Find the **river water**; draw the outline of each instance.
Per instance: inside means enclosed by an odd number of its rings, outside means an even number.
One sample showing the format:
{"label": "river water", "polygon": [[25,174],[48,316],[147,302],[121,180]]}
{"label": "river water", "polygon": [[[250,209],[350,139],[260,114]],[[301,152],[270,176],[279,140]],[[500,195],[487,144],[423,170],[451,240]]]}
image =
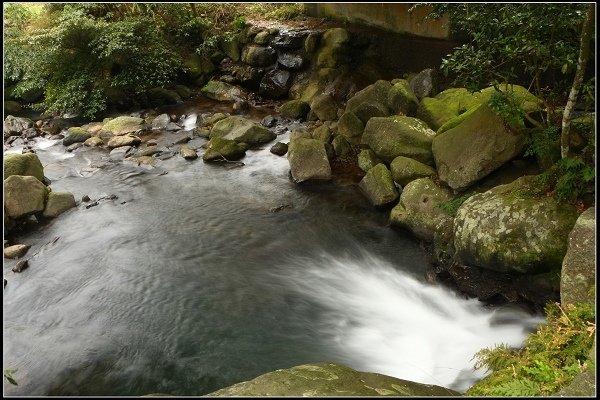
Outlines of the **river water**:
{"label": "river water", "polygon": [[[54,191],[72,191],[79,205],[38,229],[17,237],[17,242],[33,244],[27,255],[30,267],[18,275],[9,271],[14,262],[3,265],[8,284],[4,291],[4,369],[13,369],[18,386],[4,384],[5,395],[120,396],[165,393],[175,395],[200,395],[275,370],[309,362],[340,362],[358,370],[383,373],[401,378],[464,390],[483,375],[473,371],[472,357],[477,350],[503,342],[517,347],[541,319],[514,308],[490,308],[423,280],[427,257],[410,236],[387,226],[388,211],[374,209],[353,184],[297,186],[288,179],[288,159],[271,154],[268,147],[249,151],[238,169],[172,157],[153,170],[107,159],[107,150],[87,148],[68,154],[60,143],[39,138],[37,151]],[[110,194],[118,196],[87,209],[79,200],[85,194],[94,200]],[[212,109],[206,104],[198,113]],[[277,138],[287,142],[288,133]]]}

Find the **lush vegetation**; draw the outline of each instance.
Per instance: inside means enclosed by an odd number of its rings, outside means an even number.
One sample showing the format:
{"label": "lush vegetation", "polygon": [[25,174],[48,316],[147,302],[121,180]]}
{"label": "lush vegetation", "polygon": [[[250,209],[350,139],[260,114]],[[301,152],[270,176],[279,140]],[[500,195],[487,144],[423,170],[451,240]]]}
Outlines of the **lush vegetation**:
{"label": "lush vegetation", "polygon": [[302,13],[302,6],[294,4],[192,3],[106,3],[56,4],[12,3],[4,6],[4,63],[5,85],[16,85],[10,88],[13,95],[18,97],[32,90],[44,89],[44,101],[32,107],[54,113],[76,112],[92,118],[106,110],[110,97],[116,93],[141,94],[151,88],[170,84],[186,72],[185,58],[191,54],[213,55],[218,49],[218,37],[242,29],[246,24],[246,17],[259,16],[263,18],[292,18]]}
{"label": "lush vegetation", "polygon": [[539,326],[536,332],[529,335],[523,349],[514,349],[502,344],[492,349],[484,349],[476,354],[476,368],[488,368],[492,373],[468,390],[466,395],[475,396],[547,396],[555,394],[561,388],[567,386],[578,373],[596,369],[593,361],[588,358],[595,336],[595,306],[591,304],[569,305],[562,307],[558,304],[548,304],[547,309],[547,323]]}
{"label": "lush vegetation", "polygon": [[[524,112],[516,98],[510,91],[496,92],[490,99],[489,106],[510,125],[530,129],[525,155],[535,157],[545,172],[539,178],[538,194],[552,194],[562,201],[574,201],[593,191],[595,176],[595,139],[593,133],[593,123],[589,124],[584,149],[568,149],[572,134],[570,128],[571,114],[562,110],[573,100],[568,101],[570,92],[574,92],[581,108],[588,110],[595,108],[595,77],[584,74],[585,65],[578,63],[583,50],[588,50],[589,18],[594,6],[582,3],[561,4],[509,3],[437,3],[427,5],[431,7],[429,18],[436,19],[445,14],[449,16],[451,33],[464,42],[443,60],[441,70],[454,80],[454,85],[463,86],[475,91],[490,85],[497,87],[505,83],[518,83],[530,89],[544,104],[540,111],[529,115]],[[576,88],[578,69],[583,80],[581,88]]]}

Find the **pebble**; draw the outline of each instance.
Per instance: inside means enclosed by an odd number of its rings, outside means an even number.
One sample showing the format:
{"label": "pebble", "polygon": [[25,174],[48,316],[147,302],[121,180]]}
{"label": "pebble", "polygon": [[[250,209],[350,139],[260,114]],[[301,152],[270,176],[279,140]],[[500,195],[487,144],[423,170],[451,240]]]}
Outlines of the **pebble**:
{"label": "pebble", "polygon": [[28,260],[20,260],[12,269],[12,271],[16,273],[19,273],[28,268]]}

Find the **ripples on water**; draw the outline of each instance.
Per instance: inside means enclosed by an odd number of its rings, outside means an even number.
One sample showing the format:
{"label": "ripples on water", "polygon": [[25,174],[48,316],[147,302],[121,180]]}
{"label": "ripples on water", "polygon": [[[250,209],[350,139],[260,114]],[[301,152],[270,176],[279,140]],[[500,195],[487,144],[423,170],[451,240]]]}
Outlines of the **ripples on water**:
{"label": "ripples on water", "polygon": [[5,386],[6,395],[141,395],[158,392],[179,395],[201,395],[273,370],[311,362],[331,361],[344,363],[356,369],[464,390],[481,375],[473,373],[471,357],[478,350],[501,342],[517,346],[540,319],[513,309],[486,309],[476,301],[462,299],[446,289],[422,282],[427,259],[412,239],[387,227],[387,212],[374,210],[354,186],[334,187],[330,185],[299,187],[289,181],[287,159],[270,154],[267,148],[247,152],[243,167],[230,169],[175,157],[162,162],[160,170],[150,171],[129,165],[102,161],[106,151],[90,148],[69,155],[59,143],[41,140],[38,152],[55,191],[68,190],[79,200],[85,193],[93,199],[112,193],[119,198],[88,209],[82,204],[20,240],[32,244],[29,270],[14,275],[6,263],[3,274],[10,281],[4,292],[4,369],[14,369],[19,386]]}

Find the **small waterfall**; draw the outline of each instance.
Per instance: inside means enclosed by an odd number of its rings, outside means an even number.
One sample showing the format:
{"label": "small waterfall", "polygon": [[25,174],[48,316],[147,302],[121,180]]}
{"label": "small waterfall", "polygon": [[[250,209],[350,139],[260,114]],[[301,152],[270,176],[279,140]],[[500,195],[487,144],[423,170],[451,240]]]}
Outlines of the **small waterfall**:
{"label": "small waterfall", "polygon": [[526,335],[545,320],[538,316],[532,316],[517,308],[499,308],[491,310],[475,299],[464,299],[446,288],[423,283],[395,268],[390,264],[364,252],[360,258],[335,258],[323,253],[320,258],[294,259],[295,269],[285,279],[290,281],[296,291],[310,298],[329,311],[323,314],[317,330],[330,339],[331,345],[337,348],[344,359],[339,360],[358,370],[380,373],[412,381],[443,386],[463,392],[484,375],[486,371],[474,371],[474,354],[481,349],[503,343],[520,348]]}

